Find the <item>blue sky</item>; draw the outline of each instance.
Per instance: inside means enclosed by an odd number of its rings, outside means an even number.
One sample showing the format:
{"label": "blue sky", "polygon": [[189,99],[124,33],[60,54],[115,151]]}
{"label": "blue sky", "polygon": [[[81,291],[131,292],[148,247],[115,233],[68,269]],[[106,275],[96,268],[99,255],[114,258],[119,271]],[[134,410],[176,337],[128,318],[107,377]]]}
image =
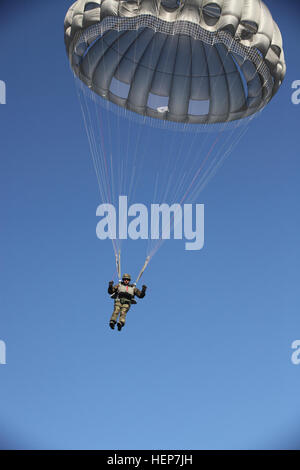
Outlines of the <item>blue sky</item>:
{"label": "blue sky", "polygon": [[[121,333],[109,331],[107,324],[113,305],[105,290],[114,272],[113,254],[110,242],[96,239],[96,208],[99,203],[98,190],[74,85],[66,58],[63,40],[63,18],[71,2],[64,0],[48,2],[19,0],[18,5],[1,5],[1,79],[7,83],[7,104],[0,106],[1,131],[0,190],[1,243],[0,302],[0,338],[7,344],[7,365],[0,365],[0,444],[2,448],[43,449],[135,449],[147,448],[212,449],[300,448],[299,402],[300,368],[291,363],[291,343],[300,337],[299,302],[299,177],[300,165],[298,154],[300,107],[291,104],[291,83],[300,78],[298,45],[300,37],[296,1],[266,1],[284,36],[288,73],[282,89],[260,117],[253,122],[242,142],[196,201],[205,204],[205,248],[199,252],[185,252],[181,242],[166,242],[142,278],[149,288],[147,297],[129,312],[127,328]],[[136,272],[144,260],[132,249],[125,257],[127,271]]]}

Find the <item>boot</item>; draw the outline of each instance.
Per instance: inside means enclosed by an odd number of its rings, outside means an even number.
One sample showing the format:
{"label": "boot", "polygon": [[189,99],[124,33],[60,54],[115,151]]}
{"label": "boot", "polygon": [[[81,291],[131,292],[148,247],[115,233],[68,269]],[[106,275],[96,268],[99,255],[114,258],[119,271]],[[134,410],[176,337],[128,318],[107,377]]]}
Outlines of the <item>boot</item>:
{"label": "boot", "polygon": [[121,331],[124,325],[122,323],[118,322],[117,327],[118,327],[118,331]]}
{"label": "boot", "polygon": [[116,328],[115,327],[116,322],[112,320],[111,320],[109,324],[110,328],[112,329]]}

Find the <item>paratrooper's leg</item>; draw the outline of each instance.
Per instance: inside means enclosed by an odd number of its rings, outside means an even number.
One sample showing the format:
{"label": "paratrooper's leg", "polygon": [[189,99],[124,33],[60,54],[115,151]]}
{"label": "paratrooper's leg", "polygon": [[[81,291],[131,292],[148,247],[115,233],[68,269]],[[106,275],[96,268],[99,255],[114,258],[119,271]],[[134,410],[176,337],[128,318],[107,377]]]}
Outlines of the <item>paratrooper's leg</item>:
{"label": "paratrooper's leg", "polygon": [[125,324],[126,320],[126,316],[130,308],[130,304],[128,303],[121,305],[120,313],[120,317],[118,323],[118,330],[120,331]]}
{"label": "paratrooper's leg", "polygon": [[114,305],[114,310],[110,320],[110,326],[113,330],[114,328],[116,323],[119,315],[121,306],[120,302],[116,301]]}

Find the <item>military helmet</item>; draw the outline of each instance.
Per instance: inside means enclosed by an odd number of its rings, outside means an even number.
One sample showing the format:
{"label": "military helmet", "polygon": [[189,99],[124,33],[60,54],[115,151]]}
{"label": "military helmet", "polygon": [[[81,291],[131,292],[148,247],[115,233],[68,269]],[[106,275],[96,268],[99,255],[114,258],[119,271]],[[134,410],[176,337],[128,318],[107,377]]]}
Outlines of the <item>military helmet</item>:
{"label": "military helmet", "polygon": [[122,280],[126,280],[126,279],[130,281],[131,280],[131,276],[130,275],[126,273],[127,274],[123,274],[122,279]]}

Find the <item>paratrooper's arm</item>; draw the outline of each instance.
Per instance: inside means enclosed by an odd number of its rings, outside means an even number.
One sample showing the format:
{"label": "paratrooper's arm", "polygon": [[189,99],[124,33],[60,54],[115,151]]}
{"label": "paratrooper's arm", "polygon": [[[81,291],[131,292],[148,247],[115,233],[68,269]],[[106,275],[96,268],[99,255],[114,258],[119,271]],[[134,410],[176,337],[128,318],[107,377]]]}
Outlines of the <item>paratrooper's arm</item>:
{"label": "paratrooper's arm", "polygon": [[116,284],[115,287],[113,281],[110,281],[109,284],[108,290],[108,294],[112,295],[113,294],[116,292],[118,286]]}
{"label": "paratrooper's arm", "polygon": [[142,298],[141,299],[145,297],[147,287],[144,284],[142,287],[142,290],[140,290],[136,288],[135,289],[135,294],[138,298]]}

